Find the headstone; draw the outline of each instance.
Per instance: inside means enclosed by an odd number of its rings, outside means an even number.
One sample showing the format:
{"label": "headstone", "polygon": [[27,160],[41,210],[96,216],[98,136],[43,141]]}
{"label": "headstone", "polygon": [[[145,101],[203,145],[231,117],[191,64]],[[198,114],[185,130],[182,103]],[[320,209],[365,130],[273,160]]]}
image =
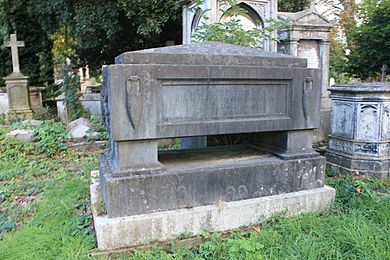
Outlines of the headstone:
{"label": "headstone", "polygon": [[[92,115],[100,116],[101,114],[100,94],[98,93],[85,93],[81,95],[79,99],[83,108],[87,111],[91,113],[91,115]],[[67,109],[64,103],[64,95],[62,94],[55,98],[57,110],[57,114],[58,118],[62,121],[67,122],[68,120],[68,116]]]}
{"label": "headstone", "polygon": [[[312,149],[313,129],[319,126],[320,70],[306,68],[306,61],[295,57],[232,45],[217,43],[204,43],[160,48],[126,53],[116,57],[116,64],[103,68],[102,111],[110,136],[110,150],[100,158],[100,183],[106,216],[99,216],[95,211],[94,220],[99,248],[105,249],[129,246],[157,239],[173,238],[175,234],[185,232],[199,233],[203,230],[225,230],[256,223],[261,215],[267,215],[288,209],[292,215],[309,210],[323,210],[328,206],[334,195],[334,191],[324,186],[325,159]],[[244,134],[248,136],[249,143],[233,146],[224,146],[199,149],[158,152],[158,139],[222,134]],[[97,198],[93,191],[91,197]]]}
{"label": "headstone", "polygon": [[8,97],[8,104],[9,106],[7,114],[7,121],[21,119],[32,118],[32,111],[30,105],[29,93],[28,86],[28,77],[25,76],[20,72],[18,50],[18,47],[24,47],[24,41],[17,41],[16,34],[11,34],[10,41],[5,41],[4,44],[5,47],[10,47],[12,54],[13,72],[8,76],[4,78],[6,86]]}
{"label": "headstone", "polygon": [[29,89],[30,104],[33,111],[43,108],[43,104],[42,91],[46,90],[45,89],[45,87],[36,87],[30,86]]}
{"label": "headstone", "polygon": [[327,167],[339,172],[360,175],[374,176],[380,178],[389,178],[390,167],[390,101],[390,82],[375,82],[373,83],[356,83],[349,85],[337,85],[330,87],[332,103],[331,126],[327,155]]}
{"label": "headstone", "polygon": [[3,92],[0,92],[0,114],[6,114],[6,113],[8,109],[8,94]]}
{"label": "headstone", "polygon": [[6,138],[13,138],[18,141],[21,142],[28,143],[33,141],[34,134],[32,130],[20,129],[16,129],[18,130],[14,130],[6,134]]}
{"label": "headstone", "polygon": [[89,135],[89,131],[92,125],[91,123],[88,119],[84,118],[80,118],[68,123],[67,128],[70,132],[71,138],[78,139],[80,139],[88,136]]}

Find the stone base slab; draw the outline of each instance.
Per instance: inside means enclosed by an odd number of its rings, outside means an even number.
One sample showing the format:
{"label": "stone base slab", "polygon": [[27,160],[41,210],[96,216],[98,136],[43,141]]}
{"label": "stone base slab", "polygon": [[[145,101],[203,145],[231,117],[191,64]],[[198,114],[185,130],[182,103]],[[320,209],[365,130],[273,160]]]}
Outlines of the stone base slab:
{"label": "stone base slab", "polygon": [[342,174],[359,175],[379,178],[384,179],[390,178],[390,163],[389,159],[383,158],[371,158],[367,157],[366,159],[357,158],[353,158],[333,152],[333,151],[328,150],[326,154],[327,161],[326,165],[327,169],[332,171],[339,172]]}
{"label": "stone base slab", "polygon": [[113,177],[110,157],[102,156],[100,162],[100,182],[107,215],[111,218],[144,214],[216,204],[221,200],[226,202],[243,200],[323,187],[326,164],[325,158],[315,153],[315,157],[307,156],[299,159],[283,160],[273,155],[261,152],[253,148],[245,146],[223,146],[204,149],[181,151],[172,151],[160,154],[159,160],[166,170],[165,172],[132,174],[128,176],[118,177]]}
{"label": "stone base slab", "polygon": [[99,215],[99,210],[103,206],[99,182],[96,182],[91,185],[91,201],[98,247],[101,250],[114,250],[139,245],[158,240],[163,240],[174,239],[179,235],[185,233],[199,234],[203,231],[224,231],[259,223],[261,219],[269,217],[276,213],[286,211],[288,216],[292,216],[311,211],[324,211],[328,209],[332,203],[335,197],[335,190],[327,186],[320,188],[271,196],[245,200],[228,202],[220,202],[215,205],[200,206],[188,209],[183,209],[160,212],[124,217],[110,218],[105,215]]}
{"label": "stone base slab", "polygon": [[27,109],[13,110],[9,109],[6,113],[6,119],[9,123],[10,122],[18,120],[32,119],[32,111],[31,109]]}

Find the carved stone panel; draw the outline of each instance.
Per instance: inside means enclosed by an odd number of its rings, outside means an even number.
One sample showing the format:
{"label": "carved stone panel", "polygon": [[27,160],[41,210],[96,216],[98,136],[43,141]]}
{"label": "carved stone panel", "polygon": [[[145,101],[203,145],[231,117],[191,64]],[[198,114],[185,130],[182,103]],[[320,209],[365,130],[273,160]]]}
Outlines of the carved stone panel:
{"label": "carved stone panel", "polygon": [[359,104],[357,116],[356,136],[356,140],[379,141],[379,118],[378,104]]}
{"label": "carved stone panel", "polygon": [[349,154],[352,154],[354,149],[353,150],[353,146],[352,142],[347,141],[338,139],[336,138],[331,138],[329,141],[329,149]]}
{"label": "carved stone panel", "polygon": [[168,124],[172,124],[210,122],[214,122],[230,120],[240,120],[246,118],[262,119],[269,118],[289,118],[290,91],[290,86],[289,81],[254,81],[246,82],[211,80],[199,81],[172,80],[174,81],[165,81],[162,85],[159,95],[161,99],[160,118],[159,125]]}
{"label": "carved stone panel", "polygon": [[332,108],[333,108],[332,112],[331,133],[333,135],[352,139],[353,138],[354,126],[354,104],[351,102],[347,102],[333,101]]}
{"label": "carved stone panel", "polygon": [[389,141],[390,139],[390,103],[384,103],[382,106],[382,115],[381,134],[381,141]]}

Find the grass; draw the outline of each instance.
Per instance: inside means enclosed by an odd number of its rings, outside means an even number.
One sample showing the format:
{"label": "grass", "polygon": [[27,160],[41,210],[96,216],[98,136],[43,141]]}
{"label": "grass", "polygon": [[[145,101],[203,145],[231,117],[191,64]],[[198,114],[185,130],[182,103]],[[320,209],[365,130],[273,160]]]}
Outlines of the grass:
{"label": "grass", "polygon": [[15,141],[4,139],[4,132],[8,129],[0,128],[0,135],[0,228],[0,259],[31,259],[80,258],[87,257],[95,246],[94,238],[90,228],[91,215],[88,210],[89,197],[88,184],[90,171],[97,168],[97,153],[81,153],[68,150],[61,151],[51,157],[44,154],[38,154],[34,146],[30,144],[22,144]]}
{"label": "grass", "polygon": [[207,241],[196,247],[187,247],[175,248],[173,243],[169,254],[158,248],[147,251],[136,251],[131,255],[136,259],[281,259],[390,259],[390,195],[389,182],[383,182],[367,179],[354,179],[350,177],[340,177],[329,179],[328,184],[337,188],[337,197],[336,202],[332,210],[324,214],[316,213],[305,214],[294,218],[287,218],[279,214],[248,230],[224,234],[216,233],[207,235]]}
{"label": "grass", "polygon": [[[270,219],[261,221],[259,225],[229,233],[211,233],[205,232],[199,236],[203,242],[196,246],[177,246],[177,241],[171,241],[169,248],[156,247],[145,250],[136,250],[117,258],[124,259],[301,259],[390,259],[390,183],[371,179],[336,176],[328,177],[328,185],[337,188],[337,196],[334,207],[328,213],[311,213],[292,218],[285,218],[283,214],[279,214]],[[91,226],[91,215],[89,211],[89,172],[97,168],[97,153],[84,153],[65,150],[61,150],[49,156],[41,153],[32,144],[23,144],[4,139],[4,133],[9,130],[0,125],[0,259],[80,259],[91,258],[90,254],[96,250],[96,244]]]}

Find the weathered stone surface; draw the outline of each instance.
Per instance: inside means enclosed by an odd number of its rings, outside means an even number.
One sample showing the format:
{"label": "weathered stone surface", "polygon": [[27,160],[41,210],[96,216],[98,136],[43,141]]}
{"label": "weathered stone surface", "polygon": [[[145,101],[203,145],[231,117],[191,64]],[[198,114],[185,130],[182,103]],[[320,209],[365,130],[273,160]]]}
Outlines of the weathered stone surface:
{"label": "weathered stone surface", "polygon": [[5,80],[8,97],[8,103],[7,120],[10,121],[24,119],[28,119],[32,118],[32,111],[30,107],[29,95],[28,88],[28,78],[20,73],[15,73],[3,78]]}
{"label": "weathered stone surface", "polygon": [[32,118],[32,111],[30,105],[28,86],[28,77],[24,76],[20,71],[18,51],[18,47],[24,47],[24,41],[17,41],[16,34],[10,34],[10,41],[5,41],[3,46],[11,48],[12,57],[13,71],[9,76],[3,78],[5,81],[8,97],[8,103],[9,107],[7,113],[7,120],[9,121]]}
{"label": "weathered stone surface", "polygon": [[[104,79],[102,89],[102,113],[110,134],[110,150],[100,159],[100,180],[104,204],[109,218],[136,216],[146,220],[151,214],[174,214],[175,210],[194,208],[295,192],[323,187],[325,159],[312,150],[313,129],[319,125],[320,71],[316,69],[308,69],[304,60],[284,55],[264,52],[254,49],[217,43],[203,43],[189,46],[179,46],[126,53],[117,58],[117,64],[104,67]],[[158,139],[214,135],[233,134],[245,135],[247,142],[241,145],[203,148],[198,150],[186,150],[158,152]],[[200,220],[194,219],[194,224]]]}
{"label": "weathered stone surface", "polygon": [[272,195],[322,187],[325,167],[325,158],[318,156],[310,159],[282,160],[268,154],[262,154],[255,150],[243,147],[234,147],[218,147],[188,151],[160,153],[159,160],[166,168],[165,172],[157,171],[140,175],[140,174],[118,178],[112,176],[110,161],[105,157],[101,158],[101,180],[108,216],[113,217],[142,214],[167,210],[213,204],[219,201],[232,201]]}
{"label": "weathered stone surface", "polygon": [[91,203],[98,246],[102,250],[114,250],[147,243],[153,241],[157,238],[161,240],[175,239],[179,235],[185,233],[189,233],[197,235],[204,231],[225,231],[259,223],[262,218],[268,218],[279,212],[284,212],[289,216],[294,216],[305,212],[316,211],[326,211],[331,205],[335,197],[335,190],[327,186],[320,188],[264,197],[237,201],[227,202],[221,201],[215,204],[185,209],[180,209],[162,212],[124,217],[112,218],[102,214],[102,195],[98,183],[91,184]]}
{"label": "weathered stone surface", "polygon": [[[122,54],[117,60],[122,63],[105,67],[105,80],[102,92],[107,93],[105,101],[115,105],[103,112],[109,119],[111,125],[115,125],[111,133],[113,141],[162,138],[223,134],[289,130],[294,129],[312,129],[319,126],[318,107],[320,96],[320,75],[318,69],[306,69],[306,63],[301,59],[279,54],[264,53],[256,49],[240,47],[217,43],[204,43],[185,46],[167,47],[167,51],[159,49]],[[145,64],[145,59],[149,60],[153,53],[154,57],[151,64]],[[178,59],[178,65],[172,64],[170,60]],[[200,57],[203,52],[205,63],[201,63]],[[180,59],[177,58],[175,52],[179,52]],[[248,55],[237,55],[242,52]]]}
{"label": "weathered stone surface", "polygon": [[[101,109],[100,94],[96,93],[89,93],[87,94],[85,93],[81,95],[79,99],[83,108],[87,111],[92,115],[101,116]],[[62,121],[67,122],[68,120],[68,114],[67,109],[64,103],[65,96],[62,94],[55,98],[57,110],[57,115]]]}
{"label": "weathered stone surface", "polygon": [[341,172],[348,172],[356,174],[380,177],[381,178],[389,178],[390,148],[390,82],[377,82],[375,83],[358,83],[350,85],[337,85],[330,88],[332,101],[331,132],[328,147],[327,157],[329,165],[332,169],[336,169],[339,164]]}
{"label": "weathered stone surface", "polygon": [[91,127],[91,123],[88,119],[84,118],[80,118],[68,123],[67,128],[70,132],[72,138],[83,138],[88,136],[89,134],[88,130],[89,131]]}
{"label": "weathered stone surface", "polygon": [[6,134],[6,138],[15,138],[17,141],[22,142],[28,143],[33,141],[34,134],[32,130],[20,129],[16,129],[18,130],[14,130]]}
{"label": "weathered stone surface", "polygon": [[46,90],[45,89],[45,87],[43,87],[29,86],[29,91],[30,105],[32,110],[35,111],[40,109],[43,108],[43,104],[42,91]]}
{"label": "weathered stone surface", "polygon": [[8,94],[6,93],[2,93],[0,89],[0,114],[6,114],[6,112],[8,109]]}

